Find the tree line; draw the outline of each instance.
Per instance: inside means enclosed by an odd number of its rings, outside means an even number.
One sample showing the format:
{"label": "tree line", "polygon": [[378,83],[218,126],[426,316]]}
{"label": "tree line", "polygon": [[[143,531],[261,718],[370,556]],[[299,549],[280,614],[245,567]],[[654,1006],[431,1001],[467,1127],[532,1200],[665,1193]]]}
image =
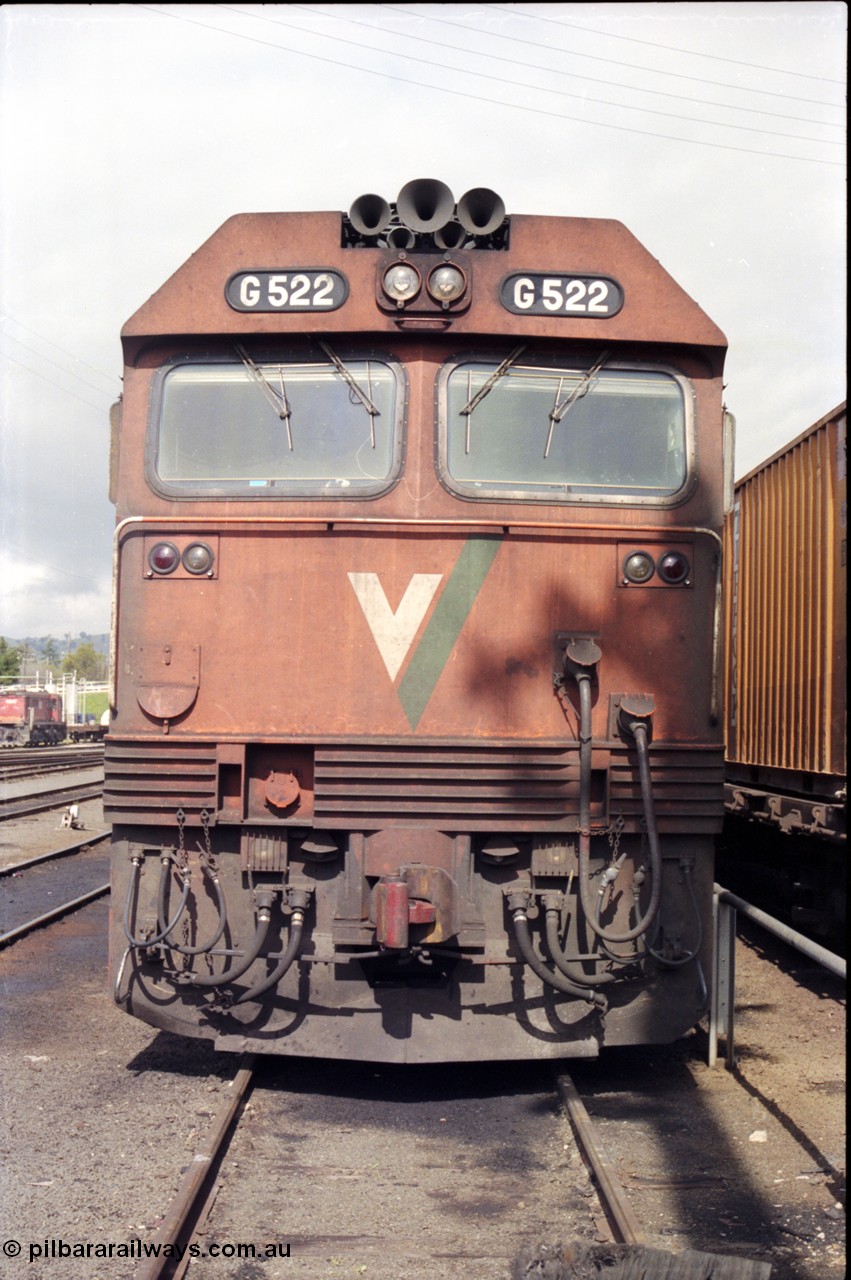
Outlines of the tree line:
{"label": "tree line", "polygon": [[[98,682],[107,679],[107,659],[105,655],[97,651],[89,641],[80,642],[75,649],[67,653],[58,662],[58,648],[55,641],[48,640],[42,647],[41,660],[56,674],[76,674],[78,678]],[[33,656],[33,650],[27,651],[27,646],[11,646],[4,637],[0,637],[0,678],[6,677],[2,682],[8,685],[9,679],[21,676],[25,659]]]}

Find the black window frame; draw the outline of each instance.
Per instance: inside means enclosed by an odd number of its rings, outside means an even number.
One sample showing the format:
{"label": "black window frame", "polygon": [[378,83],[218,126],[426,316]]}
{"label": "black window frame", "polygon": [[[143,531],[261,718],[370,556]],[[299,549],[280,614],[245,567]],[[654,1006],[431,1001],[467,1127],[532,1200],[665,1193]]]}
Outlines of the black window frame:
{"label": "black window frame", "polygon": [[[456,479],[450,473],[448,463],[449,424],[448,419],[448,379],[455,370],[467,363],[493,363],[495,368],[508,356],[508,350],[473,349],[450,356],[440,367],[435,382],[435,467],[440,484],[454,497],[473,502],[533,504],[537,506],[561,506],[630,507],[664,509],[680,506],[692,496],[698,483],[696,452],[697,411],[695,389],[689,377],[666,361],[606,360],[603,372],[614,371],[661,373],[673,379],[680,388],[683,402],[685,434],[685,473],[683,483],[673,494],[653,495],[614,491],[605,493],[559,492],[556,486],[544,491],[521,485],[513,489],[501,484],[488,485]],[[537,351],[526,349],[516,362],[518,366],[530,366],[545,370],[572,369],[586,372],[594,367],[595,355],[590,353]]]}
{"label": "black window frame", "polygon": [[[409,382],[404,363],[398,356],[383,350],[351,344],[337,345],[332,338],[329,344],[341,362],[370,360],[384,365],[390,370],[396,385],[392,431],[391,467],[387,476],[372,480],[353,480],[330,487],[327,480],[308,481],[284,488],[285,480],[275,485],[174,481],[163,479],[157,470],[165,386],[169,374],[182,366],[203,364],[232,366],[243,363],[235,345],[243,340],[205,352],[185,351],[169,357],[155,370],[150,390],[145,449],[145,479],[152,491],[166,499],[188,501],[244,501],[259,502],[348,501],[371,500],[389,492],[398,484],[404,473],[409,405]],[[326,354],[312,346],[266,342],[247,347],[249,356],[258,365],[284,363],[298,365],[321,363],[333,367]]]}

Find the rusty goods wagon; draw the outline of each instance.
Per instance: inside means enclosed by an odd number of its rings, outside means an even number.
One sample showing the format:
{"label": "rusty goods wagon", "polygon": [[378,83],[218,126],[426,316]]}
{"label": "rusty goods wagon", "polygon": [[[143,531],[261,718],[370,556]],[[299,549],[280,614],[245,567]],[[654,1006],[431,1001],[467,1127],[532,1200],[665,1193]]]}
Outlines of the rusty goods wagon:
{"label": "rusty goods wagon", "polygon": [[725,524],[727,737],[726,804],[731,817],[750,824],[749,850],[763,866],[756,877],[765,880],[766,867],[776,895],[787,902],[797,923],[822,926],[844,917],[844,851],[846,839],[846,405],[841,404],[736,484],[734,504]]}
{"label": "rusty goods wagon", "polygon": [[66,731],[62,710],[62,700],[59,695],[38,691],[18,690],[0,691],[0,746],[34,746],[60,743],[64,740]]}
{"label": "rusty goods wagon", "polygon": [[111,971],[115,1002],[129,1013],[177,1033],[213,1039],[220,1049],[402,1062],[592,1056],[604,1046],[672,1041],[706,1009],[714,840],[724,816],[720,557],[727,429],[721,401],[725,336],[618,221],[507,214],[499,196],[479,187],[457,200],[443,184],[423,179],[404,186],[394,203],[366,195],[341,212],[240,215],[226,222],[124,326],[124,399],[113,415],[112,493],[117,506],[111,724],[106,743],[105,811],[113,824]]}

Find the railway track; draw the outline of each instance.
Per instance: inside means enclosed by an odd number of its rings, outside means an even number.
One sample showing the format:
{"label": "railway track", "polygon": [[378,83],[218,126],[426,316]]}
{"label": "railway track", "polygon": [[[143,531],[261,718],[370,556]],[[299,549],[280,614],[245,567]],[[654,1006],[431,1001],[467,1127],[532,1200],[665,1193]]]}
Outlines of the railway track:
{"label": "railway track", "polygon": [[[841,1280],[842,1222],[833,1223],[827,1245],[818,1241],[840,1191],[841,1165],[830,1169],[830,1136],[818,1141],[804,1114],[794,1111],[783,1132],[783,1094],[747,1069],[776,1061],[772,1053],[744,1059],[743,1074],[708,1070],[699,1035],[673,1047],[609,1050],[600,1060],[570,1064],[570,1084],[557,1079],[552,1064],[532,1063],[395,1068],[356,1063],[258,1058],[233,1084],[234,1060],[205,1044],[143,1034],[113,1009],[103,970],[101,908],[94,907],[73,929],[42,931],[41,940],[2,952],[7,983],[6,1047],[25,1074],[11,1104],[15,1149],[37,1150],[46,1107],[52,1132],[71,1135],[50,1146],[50,1160],[23,1163],[17,1212],[21,1237],[44,1247],[41,1179],[62,1178],[70,1209],[58,1218],[65,1240],[98,1240],[116,1211],[86,1209],[92,1203],[133,1204],[132,1223],[133,1249],[117,1276],[145,1280],[148,1275],[197,1280],[501,1280],[528,1280],[573,1275],[556,1244],[612,1261],[599,1280],[619,1280],[613,1264],[652,1260],[652,1269],[625,1273],[647,1280],[765,1277],[754,1260],[770,1258],[772,1280]],[[806,1101],[800,1088],[837,1004],[833,981],[817,989],[802,1023],[788,1023],[788,991],[770,1011],[757,989],[744,1013],[743,1038],[783,1017],[783,1050],[806,1032],[806,1054],[796,1077],[793,1106]],[[79,1274],[40,1253],[33,1280],[72,1280]],[[96,917],[90,972],[57,958],[77,957]],[[755,1127],[768,1129],[768,1145],[751,1147],[748,1137]],[[129,1133],[145,1167],[127,1159]],[[682,1271],[703,1264],[708,1253],[715,1270]],[[571,1084],[589,1118],[572,1105]],[[111,1225],[107,1237],[130,1239]],[[186,1172],[182,1194],[168,1202]],[[797,1188],[808,1188],[806,1213]],[[29,1071],[40,1073],[36,1093]],[[81,1055],[81,1035],[92,1052]],[[770,1101],[760,1107],[760,1085]]]}
{"label": "railway track", "polygon": [[100,780],[88,783],[39,790],[10,797],[0,804],[0,822],[32,815],[98,798],[102,795],[104,781]]}
{"label": "railway track", "polygon": [[[108,840],[110,832],[102,832],[14,865],[0,869],[0,948],[6,947],[35,931],[65,917],[109,892],[107,853],[96,853],[98,846]],[[92,855],[71,864],[71,858],[83,851]]]}
{"label": "railway track", "polygon": [[[406,1205],[425,1195],[425,1203],[454,1209],[474,1206],[479,1218],[493,1222],[493,1234],[465,1232],[453,1247],[429,1234],[436,1267],[427,1274],[442,1277],[441,1262],[450,1262],[452,1273],[478,1277],[481,1264],[494,1276],[505,1276],[505,1238],[515,1232],[515,1246],[508,1248],[514,1280],[547,1275],[553,1280],[598,1276],[614,1280],[769,1280],[771,1266],[765,1262],[692,1250],[675,1253],[652,1247],[571,1077],[562,1072],[550,1080],[552,1109],[556,1093],[565,1111],[551,1128],[557,1152],[507,1179],[516,1203],[499,1204],[506,1175],[478,1169],[478,1179],[464,1177],[476,1164],[461,1169],[462,1187],[456,1188],[448,1167],[417,1152],[418,1167],[402,1158],[395,1186],[405,1189]],[[146,1254],[132,1280],[180,1280],[208,1275],[214,1259],[244,1260],[288,1258],[289,1275],[298,1259],[311,1268],[364,1258],[353,1274],[371,1274],[380,1255],[386,1265],[390,1254],[392,1273],[400,1277],[426,1275],[411,1259],[417,1255],[416,1226],[402,1209],[399,1240],[378,1234],[308,1234],[296,1232],[260,1243],[256,1214],[252,1216],[253,1232],[235,1219],[243,1159],[233,1160],[222,1181],[223,1167],[238,1137],[257,1155],[254,1139],[239,1132],[247,1126],[253,1136],[278,1126],[282,1088],[270,1081],[270,1067],[245,1057],[226,1097],[194,1155],[153,1239],[143,1244]],[[290,1171],[299,1187],[299,1201],[312,1194],[305,1182],[326,1186],[368,1180],[370,1196],[381,1198],[385,1169],[368,1158],[361,1169],[348,1163],[343,1139],[334,1164],[305,1163],[304,1151]],[[559,1169],[564,1213],[551,1222],[539,1221],[531,1243],[528,1236],[536,1181]],[[478,1128],[484,1146],[499,1136],[507,1115],[495,1114],[496,1131],[487,1121]],[[300,1136],[292,1099],[283,1108],[290,1117],[290,1132],[276,1134],[284,1146]],[[483,1099],[472,1097],[465,1101],[479,1116]],[[354,1114],[343,1135],[357,1134],[358,1122]],[[369,1152],[371,1136],[366,1125],[360,1137]],[[505,1110],[503,1101],[492,1098],[495,1113]],[[439,1100],[440,1110],[451,1111],[446,1098]],[[253,1193],[245,1198],[263,1212]]]}
{"label": "railway track", "polygon": [[21,778],[90,767],[94,765],[102,765],[104,757],[104,744],[53,748],[4,748],[0,754],[0,782],[6,782]]}

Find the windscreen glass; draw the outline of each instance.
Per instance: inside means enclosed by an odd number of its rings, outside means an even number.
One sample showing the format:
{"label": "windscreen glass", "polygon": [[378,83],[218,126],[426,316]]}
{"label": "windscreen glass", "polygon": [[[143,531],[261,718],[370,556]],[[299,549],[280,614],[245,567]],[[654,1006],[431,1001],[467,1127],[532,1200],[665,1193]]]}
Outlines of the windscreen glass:
{"label": "windscreen glass", "polygon": [[474,360],[457,365],[444,374],[442,446],[444,478],[448,487],[465,496],[534,498],[544,501],[638,501],[669,499],[683,489],[687,475],[687,412],[681,381],[664,370],[603,367],[546,367],[529,364]]}
{"label": "windscreen glass", "polygon": [[230,363],[210,361],[176,365],[162,376],[157,415],[155,481],[168,492],[217,494],[269,497],[370,495],[385,490],[399,470],[401,451],[402,382],[399,370],[383,360],[342,358],[330,351],[327,361],[256,361],[246,353]]}

